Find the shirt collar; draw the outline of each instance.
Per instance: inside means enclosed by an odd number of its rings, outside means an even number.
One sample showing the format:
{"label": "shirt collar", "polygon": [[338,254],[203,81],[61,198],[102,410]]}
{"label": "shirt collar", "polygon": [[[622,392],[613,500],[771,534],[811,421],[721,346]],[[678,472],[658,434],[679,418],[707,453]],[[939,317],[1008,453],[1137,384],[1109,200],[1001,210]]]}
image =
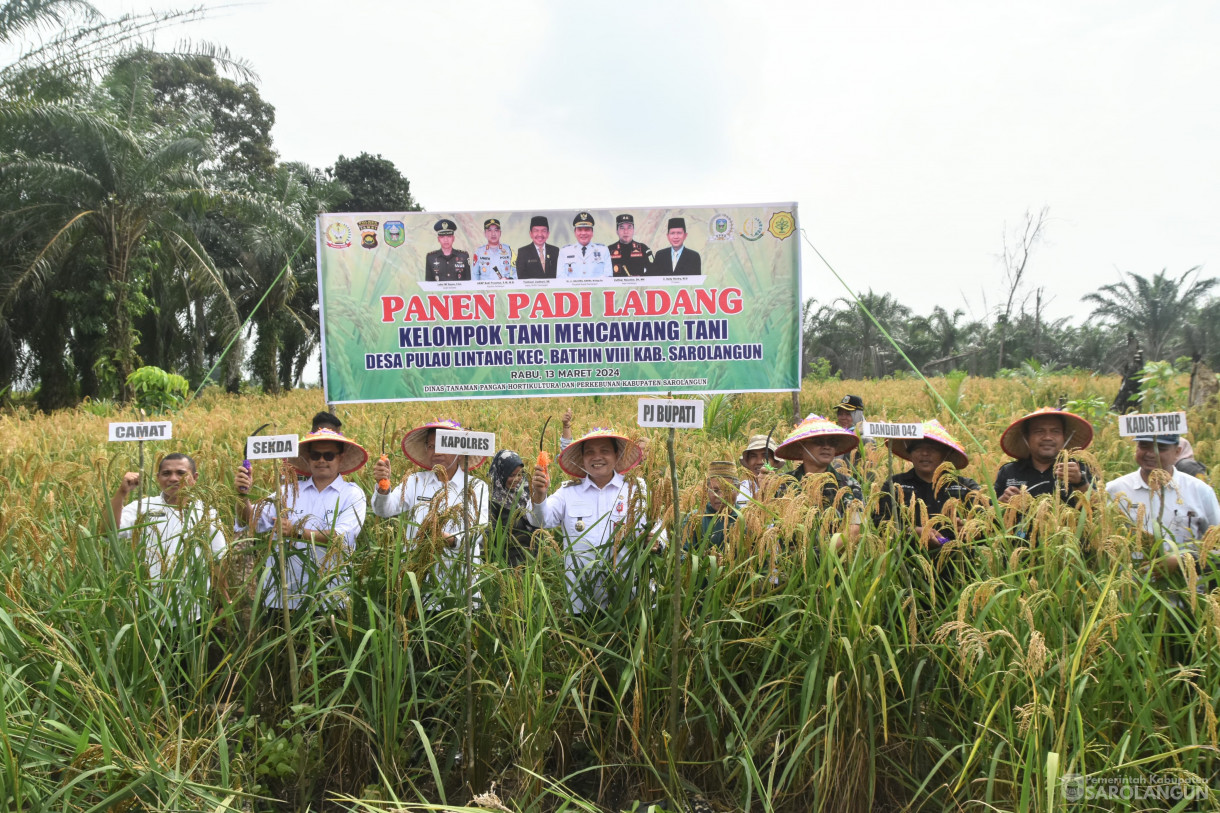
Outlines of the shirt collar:
{"label": "shirt collar", "polygon": [[319,490],[316,485],[312,476],[301,484],[300,488],[307,488],[319,493],[328,490],[340,491],[340,486],[344,484],[344,479],[342,475],[338,475],[326,488]]}
{"label": "shirt collar", "polygon": [[[621,488],[624,482],[623,476],[616,471],[605,488]],[[597,485],[592,481],[591,477],[586,476],[583,480],[583,483],[586,488],[597,491],[605,489],[599,489]]]}

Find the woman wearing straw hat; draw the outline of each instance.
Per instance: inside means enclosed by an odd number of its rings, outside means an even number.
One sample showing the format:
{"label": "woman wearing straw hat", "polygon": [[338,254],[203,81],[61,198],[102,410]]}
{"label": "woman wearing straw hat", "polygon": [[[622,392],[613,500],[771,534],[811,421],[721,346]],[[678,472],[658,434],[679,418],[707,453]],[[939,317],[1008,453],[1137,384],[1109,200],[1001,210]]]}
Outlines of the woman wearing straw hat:
{"label": "woman wearing straw hat", "polygon": [[859,483],[834,465],[835,457],[854,451],[859,446],[859,439],[852,430],[843,428],[819,415],[811,414],[793,429],[775,451],[776,458],[800,463],[792,473],[797,483],[807,477],[821,477],[823,481],[821,493],[823,506],[836,506],[839,516],[847,518],[848,537],[854,540],[858,536],[861,522],[860,506],[864,501]]}
{"label": "woman wearing straw hat", "polygon": [[[563,471],[579,479],[566,483],[548,498],[550,479],[545,467],[535,465],[531,482],[531,523],[538,528],[562,528],[565,536],[565,563],[569,594],[575,614],[608,602],[606,578],[632,550],[627,550],[629,543],[636,542],[635,550],[643,549],[649,536],[646,513],[647,489],[642,479],[623,477],[643,460],[643,453],[638,445],[614,429],[596,428],[570,443],[560,454],[558,462]],[[664,542],[664,531],[655,529],[658,547]]]}
{"label": "woman wearing straw hat", "polygon": [[[404,436],[401,447],[407,458],[423,469],[406,478],[399,487],[382,490],[381,483],[390,479],[391,467],[388,460],[378,460],[374,467],[374,477],[378,483],[372,502],[373,511],[378,517],[391,518],[405,513],[409,516],[403,527],[405,539],[411,541],[416,539],[429,516],[453,509],[440,529],[443,546],[441,557],[434,574],[440,581],[448,583],[454,595],[460,594],[459,581],[445,578],[445,573],[459,572],[465,563],[459,545],[464,535],[463,504],[468,492],[469,503],[464,510],[472,537],[473,555],[477,562],[481,553],[478,534],[488,520],[488,501],[486,484],[472,477],[467,490],[467,474],[462,469],[460,455],[438,453],[435,446],[435,436],[438,429],[460,431],[464,428],[457,421],[446,419],[430,422],[413,429]],[[486,457],[470,457],[467,469],[477,468],[485,462]]]}
{"label": "woman wearing straw hat", "polygon": [[[912,463],[912,468],[906,472],[892,476],[886,480],[879,501],[876,519],[881,522],[895,516],[893,501],[896,495],[904,506],[914,511],[912,530],[921,539],[928,538],[930,548],[937,549],[955,536],[956,530],[944,521],[943,508],[950,499],[964,500],[981,496],[981,487],[977,482],[955,472],[938,486],[935,473],[946,460],[956,469],[965,468],[970,461],[963,447],[936,419],[923,423],[923,438],[910,440],[890,438],[887,442],[895,455]],[[935,533],[925,533],[925,524],[938,516],[943,518],[936,522]]]}
{"label": "woman wearing straw hat", "polygon": [[1052,408],[1042,408],[1016,419],[1002,434],[1000,442],[1002,450],[1014,460],[1000,467],[993,487],[1000,502],[1005,503],[1024,490],[1032,497],[1056,493],[1064,501],[1074,493],[1086,490],[1093,480],[1088,468],[1073,460],[1058,461],[1063,450],[1081,450],[1088,447],[1093,437],[1093,428],[1087,420],[1072,413]]}
{"label": "woman wearing straw hat", "polygon": [[[280,497],[283,516],[278,516],[276,502],[267,497],[253,506],[245,495],[252,485],[252,471],[240,465],[234,476],[239,495],[236,530],[242,531],[253,522],[255,532],[264,533],[274,528],[290,542],[286,567],[285,597],[289,609],[295,609],[321,593],[336,589],[342,584],[337,576],[321,584],[315,582],[314,574],[337,571],[344,554],[352,551],[366,515],[367,500],[362,488],[345,480],[344,476],[362,468],[369,457],[363,448],[338,432],[324,428],[306,435],[298,444],[298,456],[286,462],[309,479],[284,485]],[[279,589],[269,589],[264,602],[273,607],[281,607]],[[278,578],[278,557],[273,554],[267,561],[266,569]]]}

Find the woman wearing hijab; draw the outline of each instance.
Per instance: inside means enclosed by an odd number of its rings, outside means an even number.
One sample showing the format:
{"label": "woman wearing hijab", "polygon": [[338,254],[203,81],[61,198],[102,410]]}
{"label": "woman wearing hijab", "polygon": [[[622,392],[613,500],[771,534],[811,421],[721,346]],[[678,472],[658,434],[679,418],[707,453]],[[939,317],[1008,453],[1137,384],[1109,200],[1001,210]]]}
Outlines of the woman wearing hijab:
{"label": "woman wearing hijab", "polygon": [[510,568],[524,563],[527,550],[531,549],[531,538],[535,529],[528,520],[531,508],[524,475],[524,461],[515,451],[505,449],[498,452],[492,460],[489,473],[491,488],[489,504],[489,521],[488,538],[502,541],[504,558]]}

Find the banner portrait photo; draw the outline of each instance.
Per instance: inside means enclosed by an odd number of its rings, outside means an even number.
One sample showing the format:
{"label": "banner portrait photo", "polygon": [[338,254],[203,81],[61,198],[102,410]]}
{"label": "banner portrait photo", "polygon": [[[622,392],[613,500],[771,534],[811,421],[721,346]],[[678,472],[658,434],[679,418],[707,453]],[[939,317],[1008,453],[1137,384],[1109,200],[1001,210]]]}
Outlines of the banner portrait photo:
{"label": "banner portrait photo", "polygon": [[790,391],[800,387],[800,255],[796,204],[741,206],[522,211],[321,214],[316,222],[324,397],[331,403],[571,395]]}

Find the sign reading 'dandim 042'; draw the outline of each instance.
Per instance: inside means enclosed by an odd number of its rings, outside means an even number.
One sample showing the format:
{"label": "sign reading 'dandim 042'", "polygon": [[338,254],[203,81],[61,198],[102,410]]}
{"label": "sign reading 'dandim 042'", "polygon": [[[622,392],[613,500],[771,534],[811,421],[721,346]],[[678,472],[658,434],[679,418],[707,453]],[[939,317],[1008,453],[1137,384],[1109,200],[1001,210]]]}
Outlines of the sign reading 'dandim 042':
{"label": "sign reading 'dandim 042'", "polygon": [[325,396],[331,403],[672,392],[786,391],[800,388],[800,255],[796,205],[775,205],[494,212],[322,214],[317,222],[319,296]]}
{"label": "sign reading 'dandim 042'", "polygon": [[1185,412],[1171,412],[1169,413],[1129,414],[1119,416],[1119,435],[1125,437],[1144,435],[1181,434],[1188,432]]}
{"label": "sign reading 'dandim 042'", "polygon": [[864,437],[891,439],[919,439],[923,437],[923,426],[919,423],[893,423],[864,421],[863,424],[862,433]]}
{"label": "sign reading 'dandim 042'", "polygon": [[299,436],[295,434],[289,435],[261,436],[251,436],[247,438],[246,458],[251,460],[260,459],[276,459],[297,457]]}
{"label": "sign reading 'dandim 042'", "polygon": [[109,441],[143,441],[164,440],[172,438],[172,422],[166,421],[162,422],[122,422],[109,424]]}
{"label": "sign reading 'dandim 042'", "polygon": [[697,399],[639,399],[638,404],[637,424],[644,428],[668,428],[699,429],[703,427],[704,419],[704,401]]}
{"label": "sign reading 'dandim 042'", "polygon": [[437,429],[435,437],[435,451],[442,454],[467,455],[483,457],[489,456],[495,452],[495,433],[449,430]]}

